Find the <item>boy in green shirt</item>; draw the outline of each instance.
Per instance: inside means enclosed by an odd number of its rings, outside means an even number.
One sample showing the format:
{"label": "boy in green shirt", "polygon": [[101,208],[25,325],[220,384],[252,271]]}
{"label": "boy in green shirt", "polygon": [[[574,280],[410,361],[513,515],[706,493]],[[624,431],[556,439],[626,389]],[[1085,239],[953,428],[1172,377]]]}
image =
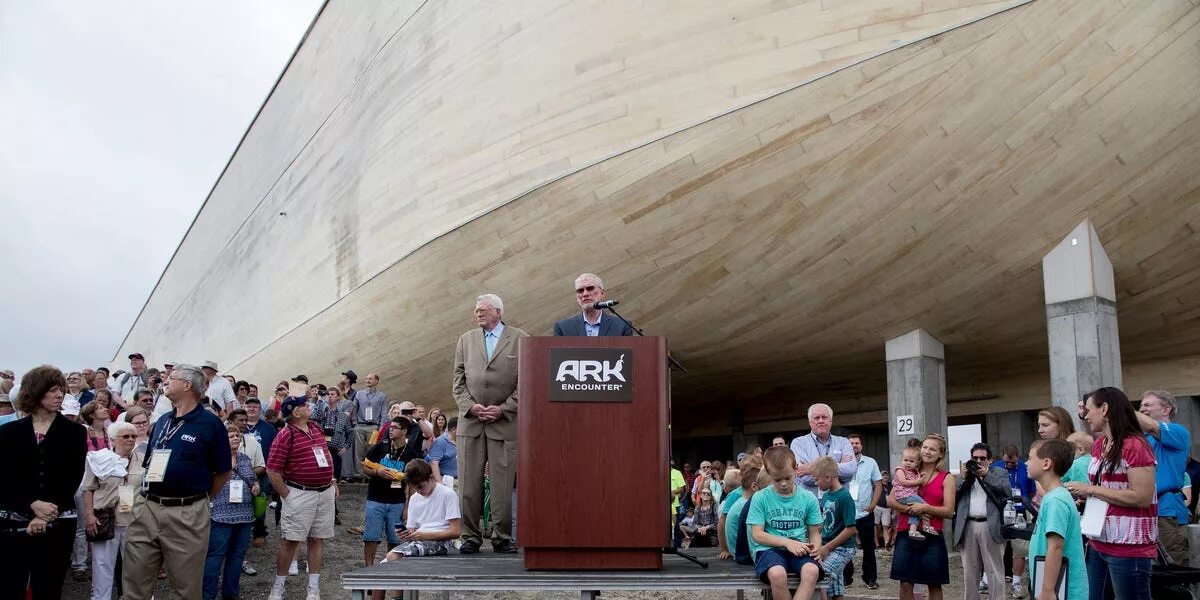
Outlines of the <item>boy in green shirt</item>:
{"label": "boy in green shirt", "polygon": [[[1061,478],[1071,467],[1075,454],[1075,445],[1064,440],[1050,439],[1035,441],[1030,450],[1027,465],[1028,475],[1045,490],[1034,533],[1030,541],[1029,554],[1033,568],[1029,570],[1031,579],[1030,594],[1037,600],[1085,600],[1088,596],[1089,581],[1084,556],[1079,514],[1069,491],[1062,485]],[[1058,598],[1060,573],[1065,569],[1067,594],[1065,598]]]}
{"label": "boy in green shirt", "polygon": [[726,470],[723,482],[723,489],[725,496],[719,508],[718,531],[718,545],[720,549],[718,560],[730,559],[732,547],[728,542],[726,534],[726,527],[729,512],[732,506],[742,495],[733,492],[741,487],[742,477],[740,469],[730,468]]}
{"label": "boy in green shirt", "polygon": [[844,567],[854,557],[857,531],[856,506],[853,498],[840,482],[838,464],[830,456],[822,456],[811,463],[810,475],[814,478],[821,493],[819,502],[823,517],[821,538],[825,543],[815,548],[813,555],[820,563],[823,570],[830,575],[830,585],[822,597],[838,599],[844,596]]}
{"label": "boy in green shirt", "polygon": [[[773,600],[810,600],[822,573],[821,568],[812,555],[815,548],[821,544],[821,527],[823,519],[815,497],[807,491],[796,487],[795,476],[797,465],[792,451],[785,447],[772,447],[764,456],[765,468],[772,482],[770,486],[757,492],[752,498],[746,522],[750,530],[750,548],[755,561],[756,575],[770,586]],[[788,594],[788,573],[799,574],[800,584],[794,597]]]}
{"label": "boy in green shirt", "polygon": [[759,488],[757,482],[760,471],[758,467],[750,467],[743,472],[740,493],[728,495],[734,500],[727,511],[721,516],[723,551],[718,555],[718,559],[725,560],[735,558],[740,538],[744,536],[744,528],[745,524],[742,520],[743,508]]}

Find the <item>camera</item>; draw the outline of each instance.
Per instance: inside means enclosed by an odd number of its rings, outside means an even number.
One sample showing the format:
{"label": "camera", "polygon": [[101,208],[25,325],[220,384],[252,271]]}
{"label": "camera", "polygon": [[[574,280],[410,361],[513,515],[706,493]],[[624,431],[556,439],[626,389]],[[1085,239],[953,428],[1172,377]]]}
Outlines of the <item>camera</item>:
{"label": "camera", "polygon": [[976,460],[968,460],[965,464],[968,473],[973,474],[979,470],[981,466]]}
{"label": "camera", "polygon": [[416,409],[408,409],[406,410],[402,410],[400,415],[404,416],[411,417],[416,415]]}

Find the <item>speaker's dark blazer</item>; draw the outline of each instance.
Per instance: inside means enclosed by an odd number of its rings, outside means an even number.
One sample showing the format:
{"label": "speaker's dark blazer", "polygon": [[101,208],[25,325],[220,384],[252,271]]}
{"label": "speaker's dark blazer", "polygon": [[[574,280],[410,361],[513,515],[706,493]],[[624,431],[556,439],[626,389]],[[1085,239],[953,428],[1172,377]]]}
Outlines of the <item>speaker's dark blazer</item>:
{"label": "speaker's dark blazer", "polygon": [[[557,321],[554,326],[553,330],[554,336],[586,336],[584,317],[582,311],[573,316]],[[623,321],[608,314],[603,314],[600,323],[600,336],[630,336],[634,335],[633,329]]]}

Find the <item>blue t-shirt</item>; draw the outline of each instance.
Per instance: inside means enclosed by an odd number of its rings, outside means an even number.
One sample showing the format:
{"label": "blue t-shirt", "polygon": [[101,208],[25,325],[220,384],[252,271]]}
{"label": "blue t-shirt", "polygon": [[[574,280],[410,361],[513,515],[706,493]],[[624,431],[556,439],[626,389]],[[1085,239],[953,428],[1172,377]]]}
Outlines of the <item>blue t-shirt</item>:
{"label": "blue t-shirt", "polygon": [[272,444],[278,432],[274,425],[264,420],[260,419],[251,427],[248,433],[254,437],[261,446],[264,460],[269,456]]}
{"label": "blue t-shirt", "polygon": [[1189,431],[1180,424],[1159,422],[1160,433],[1158,437],[1150,435],[1146,436],[1155,455],[1157,463],[1155,479],[1158,498],[1158,515],[1162,517],[1175,518],[1179,524],[1189,524],[1189,514],[1181,490],[1186,484],[1184,477],[1191,443]]}
{"label": "blue t-shirt", "polygon": [[1037,559],[1046,555],[1047,533],[1055,533],[1063,539],[1063,556],[1066,561],[1067,573],[1067,597],[1059,600],[1086,600],[1089,596],[1089,581],[1085,562],[1080,523],[1080,517],[1070,493],[1065,487],[1060,486],[1044,495],[1034,533],[1029,542],[1029,555],[1031,564],[1028,570],[1031,580],[1029,592],[1030,597],[1036,597],[1040,590],[1032,587],[1032,576]]}
{"label": "blue t-shirt", "polygon": [[1088,453],[1076,458],[1067,472],[1060,480],[1064,484],[1074,482],[1091,484],[1088,473],[1091,457]]}
{"label": "blue t-shirt", "polygon": [[149,445],[142,465],[148,469],[156,450],[167,449],[171,451],[162,482],[148,484],[147,492],[166,497],[184,497],[207,493],[211,489],[213,476],[231,471],[231,454],[226,427],[218,417],[199,406],[178,419],[174,409],[158,419],[149,438]]}
{"label": "blue t-shirt", "polygon": [[719,515],[727,515],[731,512],[731,508],[736,501],[742,497],[740,488],[729,494],[722,502],[719,511]]}
{"label": "blue t-shirt", "polygon": [[741,494],[734,493],[729,496],[734,499],[729,505],[728,510],[723,504],[722,508],[723,514],[726,514],[725,535],[726,545],[731,554],[735,554],[738,541],[738,537],[741,532],[740,524],[742,509],[746,502],[746,499],[742,498]]}
{"label": "blue t-shirt", "polygon": [[[772,485],[755,493],[746,521],[748,533],[754,525],[762,525],[766,533],[803,542],[808,542],[808,526],[822,526],[823,520],[816,498],[806,490],[797,487],[791,496],[780,496]],[[759,552],[771,548],[754,542],[752,534],[749,538],[752,556],[757,557]]]}
{"label": "blue t-shirt", "polygon": [[439,470],[442,476],[458,477],[457,466],[457,446],[449,440],[448,435],[444,433],[435,440],[431,446],[427,458],[429,462],[438,462]]}
{"label": "blue t-shirt", "polygon": [[[832,540],[846,528],[856,526],[856,505],[848,490],[844,487],[838,490],[824,492],[819,501],[821,508],[823,521],[822,528],[822,544]],[[839,547],[856,548],[856,538],[852,537]]]}

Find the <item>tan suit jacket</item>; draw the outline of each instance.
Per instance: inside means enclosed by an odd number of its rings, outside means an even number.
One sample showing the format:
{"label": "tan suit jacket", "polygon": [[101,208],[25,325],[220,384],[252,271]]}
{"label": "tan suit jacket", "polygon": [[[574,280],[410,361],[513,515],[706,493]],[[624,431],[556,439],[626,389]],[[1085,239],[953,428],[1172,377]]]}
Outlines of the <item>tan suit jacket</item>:
{"label": "tan suit jacket", "polygon": [[[483,435],[490,439],[515,441],[517,434],[517,421],[518,339],[529,335],[524,331],[506,324],[490,361],[487,357],[482,328],[476,328],[460,336],[456,345],[453,385],[453,395],[459,408],[460,416],[457,436],[476,437]],[[485,406],[502,405],[503,416],[495,422],[485,424],[468,412],[475,403]]]}

